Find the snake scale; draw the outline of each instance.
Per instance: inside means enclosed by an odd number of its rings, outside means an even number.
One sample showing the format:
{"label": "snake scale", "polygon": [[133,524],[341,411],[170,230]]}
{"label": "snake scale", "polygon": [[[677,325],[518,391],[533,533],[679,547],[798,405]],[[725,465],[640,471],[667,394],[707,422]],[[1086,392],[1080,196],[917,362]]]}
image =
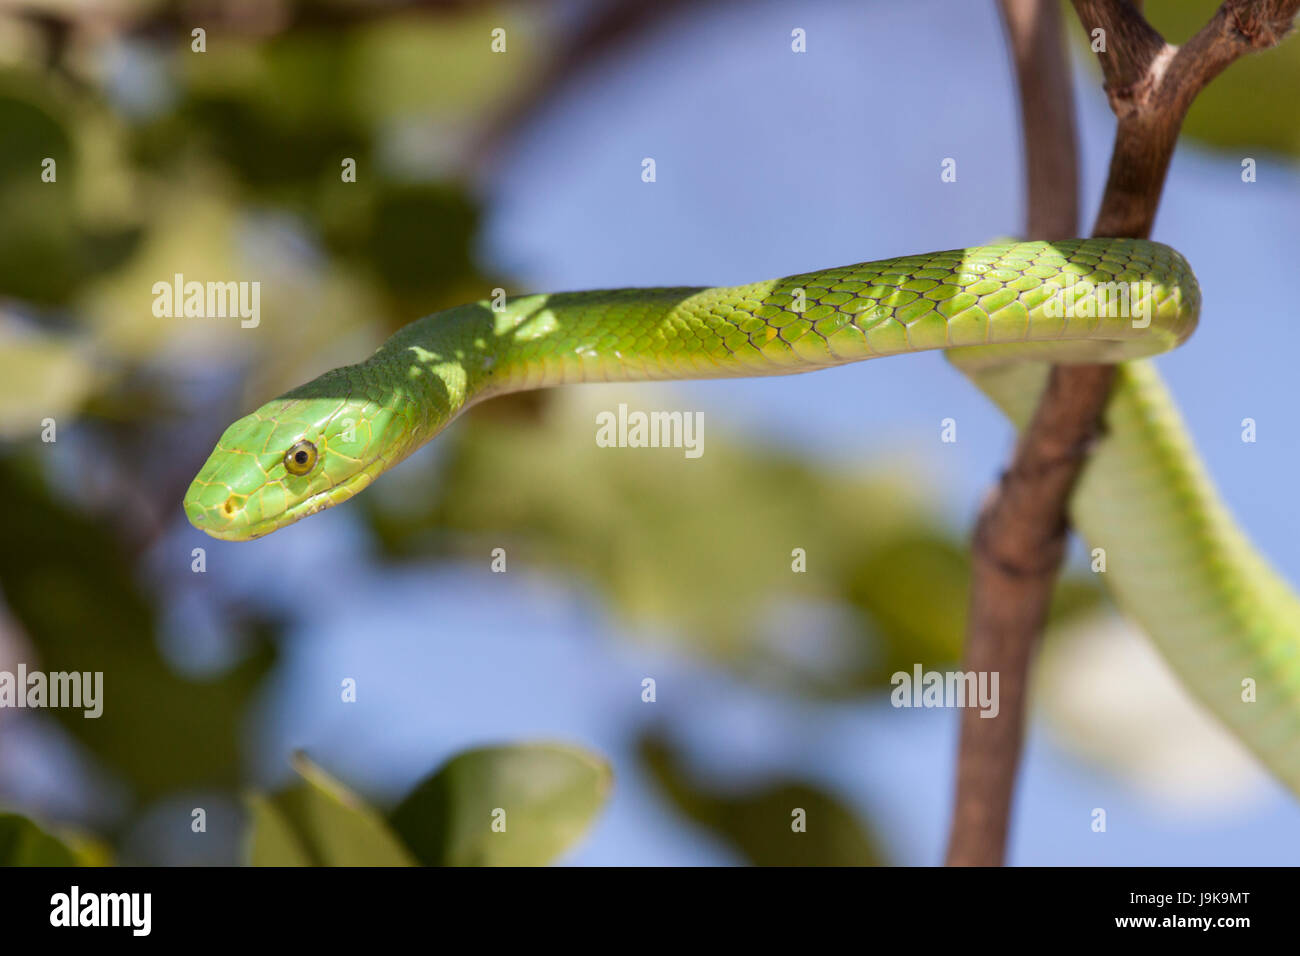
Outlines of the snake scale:
{"label": "snake scale", "polygon": [[[254,539],[352,497],[439,432],[470,405],[497,394],[584,382],[633,381],[794,374],[894,354],[939,349],[1018,425],[1024,427],[1044,386],[1049,363],[1121,362],[1101,439],[1072,498],[1071,519],[1090,546],[1107,552],[1106,582],[1118,604],[1152,639],[1184,684],[1252,749],[1280,780],[1300,794],[1300,601],[1238,529],[1205,473],[1174,404],[1152,366],[1137,360],[1179,346],[1193,332],[1201,310],[1198,283],[1183,256],[1167,246],[1141,239],[1085,239],[1054,242],[1015,242],[868,262],[735,287],[626,289],[522,296],[501,304],[480,301],[421,318],[398,332],[365,361],[328,372],[268,403],[228,427],[187,493],[183,508],[194,526],[220,539]],[[1133,291],[1128,302],[1116,298],[1116,287]]]}

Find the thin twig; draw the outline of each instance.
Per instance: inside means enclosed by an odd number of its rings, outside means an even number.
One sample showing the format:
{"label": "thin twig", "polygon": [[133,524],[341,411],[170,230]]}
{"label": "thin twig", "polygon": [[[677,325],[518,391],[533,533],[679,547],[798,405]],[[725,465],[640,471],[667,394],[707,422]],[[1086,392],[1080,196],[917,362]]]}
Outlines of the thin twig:
{"label": "thin twig", "polygon": [[[981,719],[975,710],[963,711],[952,831],[946,860],[951,865],[1000,865],[1004,860],[1015,776],[1021,746],[1028,664],[1047,617],[1053,585],[1065,551],[1068,501],[1096,436],[1114,378],[1114,368],[1092,365],[1054,366],[1036,412],[1017,445],[1013,460],[979,516],[974,537],[973,572],[966,655],[968,670],[999,671],[1000,709],[997,718]],[[1106,45],[1098,54],[1118,126],[1107,185],[1092,235],[1144,238],[1150,234],[1181,122],[1199,90],[1242,54],[1276,45],[1289,30],[1300,6],[1300,0],[1226,0],[1212,20],[1181,49],[1167,44],[1129,0],[1073,0],[1084,30],[1104,29]],[[1002,0],[1014,49],[1017,31],[1031,29],[1016,0]],[[1022,91],[1045,83],[1052,74],[1028,76],[1018,75]],[[1035,58],[1016,53],[1017,69],[1029,69]],[[1054,0],[1044,0],[1037,9],[1042,19],[1056,6]],[[1059,48],[1060,30],[1039,40]],[[1038,135],[1033,125],[1026,126],[1026,146]],[[1031,217],[1038,196],[1031,193]],[[1035,118],[1024,109],[1027,124]]]}
{"label": "thin twig", "polygon": [[1054,4],[1041,4],[1036,0],[999,0],[1014,64],[1021,108],[1023,144],[1026,162],[1027,236],[1047,240],[1071,238],[1078,234],[1078,163],[1070,69],[1059,8]]}

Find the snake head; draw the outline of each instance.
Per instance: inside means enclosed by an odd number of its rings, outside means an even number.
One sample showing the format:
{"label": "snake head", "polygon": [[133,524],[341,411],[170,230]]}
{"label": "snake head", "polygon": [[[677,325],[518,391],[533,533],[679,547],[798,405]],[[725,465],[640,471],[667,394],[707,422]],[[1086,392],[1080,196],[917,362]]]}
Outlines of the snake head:
{"label": "snake head", "polygon": [[350,498],[370,484],[376,476],[411,450],[412,420],[405,403],[388,401],[383,404],[356,397],[329,397],[328,393],[347,394],[343,389],[332,390],[324,378],[270,402],[230,425],[188,489],[183,507],[192,525],[218,539],[247,540],[262,536]]}

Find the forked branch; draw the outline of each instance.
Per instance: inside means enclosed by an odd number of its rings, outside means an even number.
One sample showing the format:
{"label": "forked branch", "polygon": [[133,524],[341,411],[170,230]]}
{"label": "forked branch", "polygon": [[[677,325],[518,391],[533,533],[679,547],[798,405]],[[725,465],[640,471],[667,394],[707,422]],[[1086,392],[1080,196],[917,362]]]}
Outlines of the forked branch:
{"label": "forked branch", "polygon": [[[1055,366],[1035,414],[1020,438],[1011,462],[978,518],[973,545],[973,570],[965,666],[970,670],[999,672],[1001,706],[997,718],[981,718],[976,710],[963,710],[953,820],[947,859],[948,865],[998,865],[1003,863],[1022,736],[1029,663],[1047,617],[1053,587],[1065,550],[1068,500],[1087,461],[1115,375],[1109,366]],[[1207,25],[1181,48],[1167,44],[1131,0],[1073,0],[1078,18],[1096,45],[1110,103],[1118,122],[1107,185],[1092,235],[1143,238],[1150,235],[1182,119],[1199,91],[1240,55],[1276,45],[1291,28],[1300,0],[1227,0]],[[1029,219],[1032,238],[1060,238],[1048,230],[1065,221],[1058,211],[1072,201],[1075,165],[1035,141],[1045,134],[1042,114],[1029,101],[1069,102],[1068,69],[1041,66],[1047,56],[1065,58],[1056,0],[1001,0],[1021,89],[1030,196]],[[1035,42],[1044,48],[1036,55],[1025,48]],[[1060,137],[1061,123],[1051,121]]]}

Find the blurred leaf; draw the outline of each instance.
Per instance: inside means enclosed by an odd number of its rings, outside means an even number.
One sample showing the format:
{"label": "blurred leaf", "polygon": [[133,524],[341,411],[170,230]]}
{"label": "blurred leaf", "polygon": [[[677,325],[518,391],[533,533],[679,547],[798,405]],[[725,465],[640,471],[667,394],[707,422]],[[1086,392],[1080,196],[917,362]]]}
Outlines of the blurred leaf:
{"label": "blurred leaf", "polygon": [[278,809],[272,799],[259,793],[249,793],[245,798],[250,817],[245,846],[245,856],[249,866],[312,866],[313,860],[284,814]]}
{"label": "blurred leaf", "polygon": [[917,528],[916,533],[899,535],[875,548],[855,564],[846,589],[849,601],[864,611],[882,636],[884,653],[876,671],[878,680],[884,681],[897,670],[911,671],[914,663],[933,666],[960,659],[963,643],[971,569],[968,551],[949,538]]}
{"label": "blurred leaf", "polygon": [[336,180],[342,157],[369,160],[369,138],[361,124],[339,107],[339,91],[347,87],[339,69],[353,40],[346,31],[287,32],[261,41],[228,37],[201,56],[180,58],[180,97],[175,109],[136,129],[132,150],[137,163],[180,176],[200,156],[205,164],[219,159],[243,186],[261,199],[306,203],[319,178],[331,173]]}
{"label": "blurred leaf", "polygon": [[[371,122],[388,122],[404,118],[432,118],[444,125],[481,121],[500,107],[505,98],[531,80],[539,60],[554,54],[542,15],[517,4],[484,2],[458,10],[454,16],[395,16],[372,22],[355,31],[347,82],[337,85],[347,107],[357,116]],[[507,31],[508,55],[493,54],[490,46],[491,30],[499,27]]]}
{"label": "blurred leaf", "polygon": [[[683,647],[736,663],[750,652],[771,601],[782,596],[813,599],[838,597],[844,569],[857,549],[893,535],[923,514],[918,492],[894,477],[828,474],[794,454],[737,445],[711,429],[705,456],[687,460],[679,449],[599,449],[592,440],[594,412],[626,400],[635,408],[673,407],[671,398],[631,386],[614,390],[590,388],[557,393],[540,422],[517,423],[491,414],[474,415],[444,440],[437,484],[431,496],[428,479],[415,480],[409,501],[398,490],[367,501],[384,549],[393,557],[421,554],[483,554],[485,544],[502,545],[525,561],[578,572],[602,588],[631,622],[670,629]],[[792,550],[806,550],[808,573],[792,572]]]}
{"label": "blurred leaf", "polygon": [[102,866],[107,860],[103,850],[95,844],[73,839],[65,840],[50,834],[29,818],[16,813],[0,811],[0,866]]}
{"label": "blurred leaf", "polygon": [[365,195],[370,206],[352,208],[353,216],[343,220],[337,212],[324,213],[331,228],[326,237],[332,249],[364,266],[398,303],[397,308],[408,316],[428,313],[439,308],[490,296],[491,285],[480,276],[471,258],[472,240],[478,229],[480,212],[477,204],[460,183],[399,184],[382,181]]}
{"label": "blurred leaf", "polygon": [[84,228],[80,237],[81,260],[90,272],[99,273],[109,272],[123,266],[138,250],[145,236],[145,229],[135,225],[120,228],[100,229]]}
{"label": "blurred leaf", "polygon": [[253,821],[248,853],[251,865],[392,866],[415,865],[411,855],[389,828],[381,815],[341,783],[299,754],[294,757],[294,766],[303,782],[269,799],[254,794],[249,800]]}
{"label": "blurred leaf", "polygon": [[[472,750],[459,754],[416,787],[391,814],[392,823],[424,865],[538,866],[547,864],[567,850],[583,836],[607,798],[612,778],[610,767],[601,759],[577,748],[553,745],[519,745]],[[505,832],[494,831],[497,810],[504,810]]]}
{"label": "blurred leaf", "polygon": [[69,341],[47,336],[17,334],[12,328],[0,322],[0,439],[13,439],[38,434],[43,419],[50,417],[61,423],[73,416],[96,386],[96,375],[93,367],[82,351]]}
{"label": "blurred leaf", "polygon": [[[686,772],[680,759],[663,737],[652,736],[641,739],[639,750],[641,758],[676,808],[688,818],[719,835],[752,864],[763,866],[884,866],[884,857],[864,824],[839,800],[810,784],[793,780],[779,780],[737,792],[723,792],[706,786]],[[795,831],[796,810],[803,810],[804,832]]]}
{"label": "blurred leaf", "polygon": [[[795,452],[738,444],[714,427],[707,432],[707,454],[690,461],[677,449],[599,449],[592,440],[594,412],[627,401],[632,408],[672,408],[673,399],[626,386],[560,392],[538,412],[513,419],[484,407],[442,440],[437,482],[417,474],[407,498],[391,483],[386,494],[361,499],[387,555],[473,555],[476,560],[498,545],[530,566],[549,566],[570,577],[575,571],[606,595],[625,619],[690,654],[706,656],[745,675],[811,695],[843,695],[884,687],[901,662],[937,666],[960,659],[970,570],[966,541],[939,524],[929,503],[930,489],[901,467],[852,470],[828,468]],[[800,655],[812,647],[806,618],[789,619],[779,611],[829,605],[861,613],[818,636],[820,660],[807,667]],[[1100,600],[1099,589],[1066,587],[1074,612]],[[806,552],[806,573],[792,571],[793,549]]]}
{"label": "blurred leaf", "polygon": [[[70,138],[57,114],[57,102],[30,89],[14,79],[4,76],[0,88],[0,168],[0,209],[4,209],[4,224],[0,231],[0,294],[44,304],[67,302],[81,281],[74,210],[75,162]],[[47,158],[54,161],[57,178],[55,182],[42,182],[43,163]]]}
{"label": "blurred leaf", "polygon": [[[243,183],[265,198],[289,198],[302,189],[311,187],[326,174],[338,179],[342,158],[352,157],[362,164],[369,159],[369,147],[361,133],[337,122],[337,110],[326,116],[287,122],[280,111],[273,109],[280,98],[207,97],[193,100],[175,120],[176,130],[206,137],[205,147],[231,167]],[[322,89],[332,89],[332,84],[322,84]]]}
{"label": "blurred leaf", "polygon": [[[239,778],[245,709],[274,657],[269,642],[257,641],[250,656],[219,677],[188,679],[177,674],[162,657],[155,642],[157,615],[150,596],[138,586],[133,558],[124,551],[103,520],[68,509],[43,486],[34,468],[13,457],[0,458],[0,498],[5,504],[4,520],[0,522],[0,587],[6,604],[39,655],[29,666],[47,671],[103,672],[103,714],[89,719],[79,709],[51,709],[48,713],[109,768],[123,775],[138,797],[146,801],[182,787],[233,786]],[[175,557],[188,570],[188,553]]]}
{"label": "blurred leaf", "polygon": [[53,114],[58,108],[54,100],[42,95],[24,79],[11,74],[0,74],[0,128],[4,133],[4,149],[0,151],[0,184],[7,186],[13,184],[28,185],[41,183],[42,162],[47,158],[55,159],[60,176],[73,173],[73,156],[71,140],[63,125]]}
{"label": "blurred leaf", "polygon": [[70,300],[84,280],[79,261],[79,242],[68,201],[60,195],[58,184],[48,184],[44,196],[33,187],[0,190],[0,206],[4,211],[4,228],[0,230],[0,294],[44,306],[64,304]]}
{"label": "blurred leaf", "polygon": [[[89,279],[121,263],[143,235],[138,223],[113,220],[108,213],[114,201],[104,201],[83,182],[78,156],[86,152],[90,141],[105,148],[111,123],[97,105],[70,105],[51,93],[51,86],[36,86],[26,77],[0,72],[0,201],[5,226],[0,230],[0,293],[40,305],[68,304]],[[95,155],[94,184],[104,187],[122,177],[122,168],[111,158]],[[46,160],[53,160],[54,181],[43,180]]]}

